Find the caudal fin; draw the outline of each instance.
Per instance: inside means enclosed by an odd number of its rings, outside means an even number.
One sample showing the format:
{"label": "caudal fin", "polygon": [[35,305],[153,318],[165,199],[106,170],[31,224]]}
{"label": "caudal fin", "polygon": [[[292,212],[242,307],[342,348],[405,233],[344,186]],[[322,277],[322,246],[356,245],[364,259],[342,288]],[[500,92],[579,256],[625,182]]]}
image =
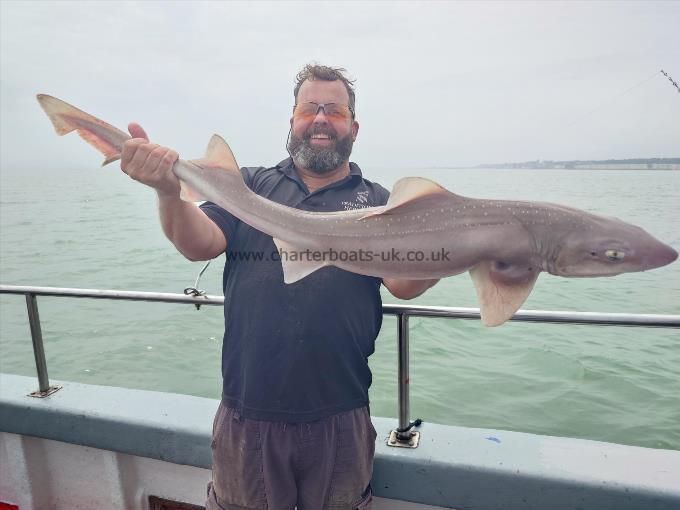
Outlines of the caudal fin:
{"label": "caudal fin", "polygon": [[120,159],[123,143],[130,138],[130,135],[99,119],[57,98],[44,94],[37,94],[37,100],[51,121],[57,134],[61,136],[75,130],[86,141],[106,157],[102,166]]}

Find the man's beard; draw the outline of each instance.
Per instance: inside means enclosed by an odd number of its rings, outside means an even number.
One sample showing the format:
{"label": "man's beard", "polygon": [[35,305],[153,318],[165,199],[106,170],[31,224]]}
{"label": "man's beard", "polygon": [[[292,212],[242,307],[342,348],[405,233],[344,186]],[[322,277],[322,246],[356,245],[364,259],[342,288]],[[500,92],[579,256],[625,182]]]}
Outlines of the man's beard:
{"label": "man's beard", "polygon": [[[325,174],[330,172],[349,160],[353,145],[353,141],[351,133],[344,138],[338,139],[328,129],[311,129],[302,136],[299,137],[291,133],[287,146],[288,150],[296,165],[319,174]],[[310,144],[311,138],[313,134],[325,134],[329,136],[331,141],[335,140],[334,146],[326,147],[315,147]]]}

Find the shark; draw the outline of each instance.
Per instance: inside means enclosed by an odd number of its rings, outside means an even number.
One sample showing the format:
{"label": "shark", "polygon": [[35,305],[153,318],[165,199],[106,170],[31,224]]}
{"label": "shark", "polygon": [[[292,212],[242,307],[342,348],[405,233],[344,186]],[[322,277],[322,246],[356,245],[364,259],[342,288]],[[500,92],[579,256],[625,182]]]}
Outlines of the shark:
{"label": "shark", "polygon": [[[470,198],[453,193],[435,182],[421,177],[405,177],[396,182],[386,205],[338,212],[310,212],[289,207],[259,196],[246,186],[229,145],[219,135],[212,135],[204,158],[192,160],[177,160],[172,170],[181,182],[181,198],[192,202],[208,200],[222,207],[249,225],[272,237],[280,256],[285,283],[291,284],[326,266],[333,266],[359,274],[384,278],[425,279],[443,278],[467,272],[471,275],[477,294],[482,322],[487,326],[498,326],[512,317],[531,293],[539,275],[543,272],[562,277],[603,277],[658,268],[676,261],[678,252],[639,227],[612,217],[605,217],[574,208],[550,203]],[[55,97],[40,93],[36,98],[59,136],[74,131],[106,157],[103,166],[120,159],[123,145],[131,135]]]}

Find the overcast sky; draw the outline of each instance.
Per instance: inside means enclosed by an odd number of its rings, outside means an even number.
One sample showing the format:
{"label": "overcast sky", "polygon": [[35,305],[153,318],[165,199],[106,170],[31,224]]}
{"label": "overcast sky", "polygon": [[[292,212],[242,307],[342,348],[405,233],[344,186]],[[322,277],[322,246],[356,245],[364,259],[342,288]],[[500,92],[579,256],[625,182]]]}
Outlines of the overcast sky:
{"label": "overcast sky", "polygon": [[303,3],[115,2],[1,2],[0,155],[2,168],[44,165],[55,159],[95,164],[102,159],[74,135],[59,140],[33,98],[38,91],[59,97],[123,129],[130,120],[140,121],[155,142],[173,147],[188,159],[200,156],[213,131],[225,136],[241,165],[272,165],[284,158],[295,73],[310,60],[346,68],[356,81],[359,134],[352,159],[364,167],[424,167],[542,159],[590,159],[680,156],[680,93],[658,72],[662,67],[680,83],[680,2],[532,3],[356,2]]}

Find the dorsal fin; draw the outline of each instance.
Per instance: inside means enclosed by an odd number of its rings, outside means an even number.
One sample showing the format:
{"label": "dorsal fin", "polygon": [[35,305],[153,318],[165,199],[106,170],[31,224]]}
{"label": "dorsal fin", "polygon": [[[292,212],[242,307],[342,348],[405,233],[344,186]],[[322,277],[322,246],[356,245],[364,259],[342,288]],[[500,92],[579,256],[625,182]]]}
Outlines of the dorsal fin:
{"label": "dorsal fin", "polygon": [[405,177],[396,182],[386,205],[362,216],[361,219],[390,213],[401,207],[421,201],[455,195],[437,183],[428,179],[420,177]]}
{"label": "dorsal fin", "polygon": [[[213,134],[208,144],[204,158],[189,161],[203,168],[209,168],[218,171],[232,171],[239,172],[239,168],[232,151],[226,141],[219,135]],[[184,181],[180,181],[181,191],[180,196],[183,200],[195,202],[207,200],[205,198],[187,185]]]}
{"label": "dorsal fin", "polygon": [[235,171],[240,171],[232,151],[226,141],[220,135],[213,134],[208,144],[204,158],[195,160],[191,160],[191,162],[203,167],[217,168]]}

